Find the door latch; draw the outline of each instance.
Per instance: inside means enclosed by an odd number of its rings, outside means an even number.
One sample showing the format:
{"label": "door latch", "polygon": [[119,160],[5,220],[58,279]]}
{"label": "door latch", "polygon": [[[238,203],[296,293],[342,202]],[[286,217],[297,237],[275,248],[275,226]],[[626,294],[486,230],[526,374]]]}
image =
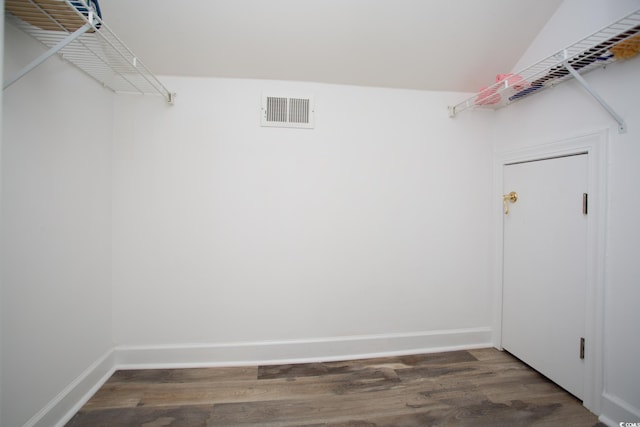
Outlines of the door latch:
{"label": "door latch", "polygon": [[503,195],[504,213],[505,215],[509,214],[509,203],[516,203],[518,199],[518,194],[514,191],[509,192],[511,193],[505,194]]}

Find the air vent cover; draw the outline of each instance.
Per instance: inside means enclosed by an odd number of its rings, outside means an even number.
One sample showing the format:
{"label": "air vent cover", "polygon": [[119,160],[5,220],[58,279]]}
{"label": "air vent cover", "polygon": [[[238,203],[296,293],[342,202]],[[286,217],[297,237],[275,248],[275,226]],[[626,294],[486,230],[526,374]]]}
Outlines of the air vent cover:
{"label": "air vent cover", "polygon": [[261,117],[261,125],[272,127],[307,128],[314,128],[314,102],[313,97],[309,96],[305,97],[291,97],[263,95]]}

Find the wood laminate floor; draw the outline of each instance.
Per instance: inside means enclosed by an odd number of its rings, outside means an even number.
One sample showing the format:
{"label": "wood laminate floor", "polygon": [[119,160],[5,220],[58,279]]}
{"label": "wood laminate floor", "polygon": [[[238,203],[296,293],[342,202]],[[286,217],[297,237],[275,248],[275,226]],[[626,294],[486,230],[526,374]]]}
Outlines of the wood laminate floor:
{"label": "wood laminate floor", "polygon": [[394,426],[603,426],[578,400],[509,354],[492,349],[475,350],[339,362],[246,367],[117,371],[69,422],[66,427],[136,426],[153,427],[248,426],[348,426],[353,427]]}

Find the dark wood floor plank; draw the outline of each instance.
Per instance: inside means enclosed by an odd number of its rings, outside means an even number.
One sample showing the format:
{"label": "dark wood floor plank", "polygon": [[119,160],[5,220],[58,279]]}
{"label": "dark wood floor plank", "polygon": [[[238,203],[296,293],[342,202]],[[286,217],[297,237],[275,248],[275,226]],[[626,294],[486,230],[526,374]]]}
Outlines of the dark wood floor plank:
{"label": "dark wood floor plank", "polygon": [[118,371],[68,423],[68,427],[101,426],[189,427],[194,426],[332,426],[401,426],[577,426],[597,426],[597,418],[583,407],[578,400],[510,355],[492,348],[444,353],[336,362],[235,368],[209,368],[174,370]]}
{"label": "dark wood floor plank", "polygon": [[236,381],[245,379],[254,381],[257,377],[258,366],[248,366],[246,367],[195,368],[173,369],[122,370],[115,372],[112,377],[107,382],[111,384],[120,383],[193,383],[231,380]]}

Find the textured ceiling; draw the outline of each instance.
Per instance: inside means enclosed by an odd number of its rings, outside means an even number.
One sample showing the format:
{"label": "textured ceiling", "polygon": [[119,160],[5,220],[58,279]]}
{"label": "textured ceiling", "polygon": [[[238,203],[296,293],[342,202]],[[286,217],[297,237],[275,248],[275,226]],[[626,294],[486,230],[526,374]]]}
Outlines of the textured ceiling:
{"label": "textured ceiling", "polygon": [[470,92],[493,81],[497,73],[509,72],[563,0],[455,0],[208,0],[204,1],[152,0],[100,0],[104,22],[118,34],[155,74],[166,75],[247,78],[306,81],[367,86]]}

